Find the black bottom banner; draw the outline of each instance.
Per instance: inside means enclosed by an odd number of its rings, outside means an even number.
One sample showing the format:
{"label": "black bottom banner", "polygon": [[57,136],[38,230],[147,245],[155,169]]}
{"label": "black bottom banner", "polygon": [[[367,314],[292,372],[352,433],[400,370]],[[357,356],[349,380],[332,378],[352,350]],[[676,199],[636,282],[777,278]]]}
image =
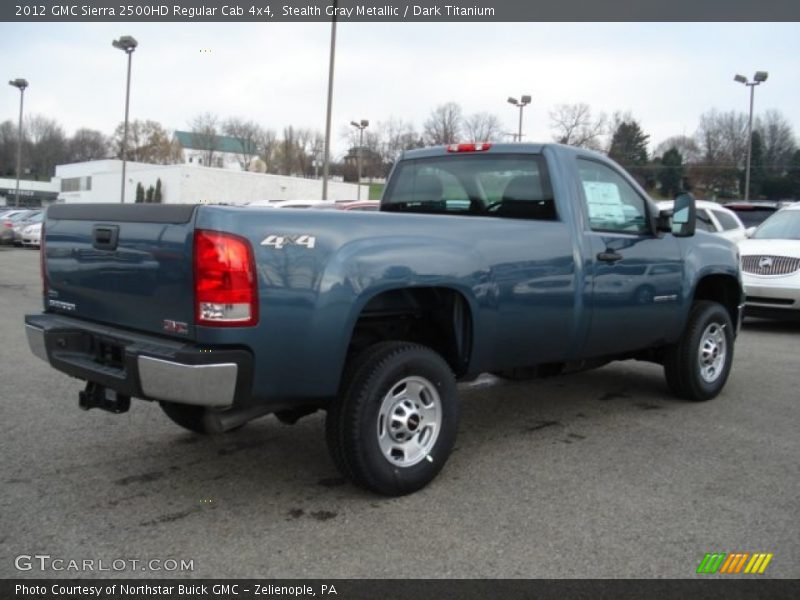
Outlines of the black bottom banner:
{"label": "black bottom banner", "polygon": [[375,579],[361,580],[332,579],[328,580],[271,580],[243,579],[184,580],[36,579],[10,579],[0,581],[0,599],[5,600],[245,600],[316,598],[343,600],[361,599],[394,600],[452,599],[563,600],[574,598],[620,600],[629,599],[710,599],[725,600],[743,598],[800,599],[800,580],[735,580],[715,578],[690,580],[398,580]]}

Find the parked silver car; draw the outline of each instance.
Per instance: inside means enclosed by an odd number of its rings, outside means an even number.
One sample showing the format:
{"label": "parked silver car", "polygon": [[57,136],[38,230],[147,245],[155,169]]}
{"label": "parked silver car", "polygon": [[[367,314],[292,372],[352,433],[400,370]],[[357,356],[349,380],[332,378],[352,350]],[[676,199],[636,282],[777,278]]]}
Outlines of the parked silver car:
{"label": "parked silver car", "polygon": [[37,211],[31,210],[24,210],[9,211],[0,218],[0,244],[13,244],[15,239],[15,234],[14,227],[19,223],[30,216]]}
{"label": "parked silver car", "polygon": [[39,247],[41,238],[42,223],[41,221],[27,226],[22,230],[21,238],[22,246],[25,247]]}
{"label": "parked silver car", "polygon": [[44,211],[34,211],[34,212],[21,219],[14,224],[12,228],[14,232],[14,237],[13,242],[15,246],[22,246],[22,231],[31,225],[42,222],[44,215]]}

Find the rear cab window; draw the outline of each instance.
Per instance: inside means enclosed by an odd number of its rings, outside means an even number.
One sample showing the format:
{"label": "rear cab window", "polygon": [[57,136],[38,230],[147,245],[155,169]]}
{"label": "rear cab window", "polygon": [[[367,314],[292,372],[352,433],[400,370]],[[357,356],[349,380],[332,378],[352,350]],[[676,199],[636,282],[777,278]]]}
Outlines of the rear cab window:
{"label": "rear cab window", "polygon": [[556,220],[557,216],[553,194],[544,158],[535,154],[468,155],[464,154],[404,160],[398,164],[383,198],[381,209],[385,211],[460,215],[471,215],[544,220]]}

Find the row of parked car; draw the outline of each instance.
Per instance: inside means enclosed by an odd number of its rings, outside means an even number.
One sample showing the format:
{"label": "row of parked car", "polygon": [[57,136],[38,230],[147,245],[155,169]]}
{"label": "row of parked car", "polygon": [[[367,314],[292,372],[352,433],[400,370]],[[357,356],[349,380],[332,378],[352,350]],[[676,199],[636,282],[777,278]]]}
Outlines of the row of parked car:
{"label": "row of parked car", "polygon": [[[800,203],[776,202],[734,202],[726,204],[699,200],[697,204],[697,228],[726,238],[738,244],[740,249],[743,280],[747,297],[747,315],[762,317],[800,317]],[[0,243],[39,248],[43,215],[43,210],[8,209],[0,211]],[[372,211],[379,210],[380,203],[376,201],[358,201],[344,202],[309,200],[290,200],[263,205],[272,208],[297,208]],[[670,209],[672,204],[669,200],[657,203],[660,210]]]}
{"label": "row of parked car", "polygon": [[38,247],[40,243],[42,221],[44,216],[44,211],[39,209],[0,209],[0,244],[7,245]]}
{"label": "row of parked car", "polygon": [[[746,314],[750,316],[772,318],[800,318],[800,203],[759,201],[749,202],[733,202],[722,205],[714,202],[697,201],[697,229],[705,230],[728,239],[738,244],[741,257],[742,277],[746,295]],[[672,202],[658,202],[660,210],[671,209]]]}
{"label": "row of parked car", "polygon": [[257,204],[257,206],[271,208],[288,208],[303,209],[308,208],[328,210],[361,211],[377,211],[380,207],[380,202],[368,200],[363,201],[303,200],[286,200],[273,202]]}
{"label": "row of parked car", "polygon": [[[738,245],[740,250],[743,281],[747,295],[746,314],[758,317],[800,317],[800,203],[763,201],[719,203],[710,201],[697,200],[696,227],[730,240]],[[272,208],[300,208],[354,210],[378,210],[381,203],[374,201],[352,202],[340,202],[309,200],[291,200],[268,204]],[[660,210],[672,209],[672,201],[657,202]]]}

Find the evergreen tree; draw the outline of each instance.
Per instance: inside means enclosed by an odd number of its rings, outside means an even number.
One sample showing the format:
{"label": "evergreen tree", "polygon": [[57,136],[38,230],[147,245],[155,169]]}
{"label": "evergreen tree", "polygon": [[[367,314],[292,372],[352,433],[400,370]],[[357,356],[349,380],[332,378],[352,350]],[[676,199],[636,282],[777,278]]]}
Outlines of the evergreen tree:
{"label": "evergreen tree", "polygon": [[145,199],[145,192],[141,182],[138,182],[136,187],[135,202],[138,203],[143,203]]}
{"label": "evergreen tree", "polygon": [[661,162],[661,167],[658,173],[658,180],[660,184],[662,195],[666,197],[673,197],[682,191],[684,174],[683,159],[682,155],[676,148],[672,147],[664,153]]}
{"label": "evergreen tree", "polygon": [[750,198],[758,198],[763,192],[763,185],[767,177],[764,161],[764,148],[762,136],[758,131],[753,131],[752,135],[751,148],[750,179]]}
{"label": "evergreen tree", "polygon": [[621,122],[613,134],[608,156],[626,168],[630,166],[643,166],[647,164],[648,159],[647,144],[650,136],[643,132],[640,126],[635,120]]}
{"label": "evergreen tree", "polygon": [[162,203],[162,183],[160,178],[158,178],[156,184],[153,199],[153,203]]}
{"label": "evergreen tree", "polygon": [[790,161],[786,176],[791,183],[791,196],[797,199],[800,199],[800,150],[796,150],[790,160]]}
{"label": "evergreen tree", "polygon": [[153,186],[152,185],[147,188],[145,199],[145,203],[152,203],[153,201],[154,194],[155,190]]}
{"label": "evergreen tree", "polygon": [[637,122],[632,119],[625,121],[621,121],[614,132],[608,153],[609,157],[616,161],[630,173],[642,184],[649,188],[655,187],[655,180],[647,167],[648,158],[647,144],[650,136],[645,134]]}

